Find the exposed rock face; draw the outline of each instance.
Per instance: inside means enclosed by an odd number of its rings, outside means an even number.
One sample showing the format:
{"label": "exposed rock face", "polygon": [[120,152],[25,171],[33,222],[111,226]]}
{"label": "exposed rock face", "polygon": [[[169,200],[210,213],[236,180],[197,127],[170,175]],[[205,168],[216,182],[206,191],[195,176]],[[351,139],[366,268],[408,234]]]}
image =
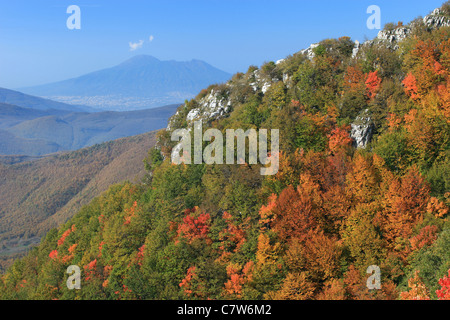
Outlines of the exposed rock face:
{"label": "exposed rock face", "polygon": [[[190,129],[195,121],[208,121],[223,118],[232,111],[232,99],[228,95],[233,89],[233,84],[229,82],[226,84],[228,92],[223,93],[224,89],[220,90],[212,89],[211,92],[204,97],[198,100],[198,106],[189,111],[185,119]],[[259,91],[263,94],[265,94],[273,84],[282,80],[278,79],[269,79],[261,74],[260,70],[255,70],[247,83],[252,87],[255,92]],[[168,132],[177,128],[173,128],[174,120],[180,118],[180,112],[179,109],[170,119],[167,128]],[[287,74],[283,74],[283,81],[287,86],[291,81],[291,77]],[[284,59],[277,60],[277,64],[283,63]]]}
{"label": "exposed rock face", "polygon": [[192,109],[188,114],[186,118],[187,122],[195,120],[198,116],[200,112],[200,109],[198,108],[194,108],[196,109]]}
{"label": "exposed rock face", "polygon": [[[208,94],[197,102],[197,106],[189,111],[185,119],[188,123],[188,127],[192,128],[193,123],[197,120],[208,121],[225,117],[232,109],[232,100],[223,93],[214,89]],[[406,26],[401,26],[388,30],[381,30],[375,39],[361,43],[356,40],[352,51],[352,57],[355,58],[363,46],[371,46],[378,42],[384,43],[390,49],[395,50],[399,48],[399,43],[410,35],[417,21]],[[357,148],[365,148],[372,138],[373,130],[373,125],[370,117],[366,111],[357,117],[352,125],[351,135],[354,140]],[[262,74],[260,70],[255,70],[246,81],[252,87],[255,92],[259,92],[264,95],[275,82],[282,81],[289,89],[293,84],[292,76],[285,72],[282,76],[282,79],[272,79]],[[423,22],[429,29],[436,29],[441,27],[450,26],[450,20],[441,9],[435,9],[433,12],[423,18]],[[313,60],[315,56],[314,51],[321,43],[313,43],[307,48],[299,52],[305,55],[308,59]],[[178,111],[169,121],[167,128],[169,131],[174,129],[172,119],[176,119],[180,117],[180,111]],[[280,59],[274,64],[279,65],[283,63],[286,59]],[[229,91],[233,89],[233,84],[229,82],[227,84]]]}
{"label": "exposed rock face", "polygon": [[173,124],[172,119],[173,119],[179,116],[180,112],[180,107],[173,116],[169,118],[168,124],[166,128],[169,131],[173,130],[171,129],[175,129],[177,128],[172,128],[172,122]]}
{"label": "exposed rock face", "polygon": [[308,48],[300,51],[302,54],[306,54],[306,55],[310,61],[311,60],[314,58],[315,54],[313,50],[319,46],[320,44],[318,43],[314,43],[316,44],[311,44]]}
{"label": "exposed rock face", "polygon": [[278,80],[276,79],[272,79],[272,81],[267,80],[262,78],[259,70],[255,70],[253,74],[254,80],[251,84],[250,82],[250,84],[255,92],[259,90],[261,90],[263,94],[265,94],[272,84],[272,82],[276,82]]}
{"label": "exposed rock face", "polygon": [[450,20],[448,17],[444,16],[442,11],[440,10],[442,9],[436,8],[431,14],[424,17],[423,21],[425,25],[431,28],[438,28],[448,26],[450,26]]}
{"label": "exposed rock face", "polygon": [[[313,60],[315,56],[314,49],[318,47],[321,44],[319,43],[314,43],[316,44],[312,44],[306,49],[301,50],[300,52],[305,55],[309,60]],[[352,58],[356,57],[357,54],[362,45],[359,41],[356,40],[355,43],[352,53]]]}
{"label": "exposed rock face", "polygon": [[[186,117],[186,121],[188,122],[188,126],[191,127],[194,122],[198,120],[207,121],[213,119],[218,119],[222,117],[231,111],[231,101],[225,97],[219,92],[213,89],[210,93],[205,96],[198,101],[198,107],[194,108],[190,110]],[[180,115],[180,108],[169,120],[167,127],[168,132],[169,131],[177,129],[178,128],[173,127],[174,119],[177,119]]]}
{"label": "exposed rock face", "polygon": [[215,119],[220,117],[229,112],[231,108],[231,101],[230,101],[224,97],[220,97],[218,92],[213,91],[212,89],[211,93],[206,96],[199,101],[199,107],[194,109],[190,111],[187,117],[187,120],[190,121],[194,120],[200,117],[203,119],[208,120],[213,118]]}
{"label": "exposed rock face", "polygon": [[354,123],[351,124],[351,136],[354,140],[354,145],[355,143],[356,148],[366,148],[367,145],[371,140],[373,133],[373,124],[370,117],[368,113],[368,108],[364,112],[357,116]]}
{"label": "exposed rock face", "polygon": [[[411,32],[414,27],[414,23],[409,24],[411,25],[398,27],[392,30],[381,30],[378,34],[376,40],[387,42],[386,43],[388,47],[394,50],[398,50],[398,43],[405,39]],[[437,8],[431,13],[423,18],[423,22],[425,26],[431,29],[437,29],[441,27],[450,26],[450,19],[446,16],[444,14],[440,8]],[[368,41],[367,44],[373,43],[372,41]]]}
{"label": "exposed rock face", "polygon": [[290,74],[285,73],[284,75],[283,73],[283,78],[282,80],[283,82],[287,88],[291,88],[293,85],[292,76],[288,75]]}
{"label": "exposed rock face", "polygon": [[355,45],[352,52],[352,58],[355,58],[357,55],[362,45],[358,40],[355,40]]}
{"label": "exposed rock face", "polygon": [[398,50],[398,43],[406,38],[411,32],[411,28],[409,27],[399,27],[392,30],[382,30],[378,33],[377,38],[377,39],[382,41],[386,41],[388,47],[394,50]]}

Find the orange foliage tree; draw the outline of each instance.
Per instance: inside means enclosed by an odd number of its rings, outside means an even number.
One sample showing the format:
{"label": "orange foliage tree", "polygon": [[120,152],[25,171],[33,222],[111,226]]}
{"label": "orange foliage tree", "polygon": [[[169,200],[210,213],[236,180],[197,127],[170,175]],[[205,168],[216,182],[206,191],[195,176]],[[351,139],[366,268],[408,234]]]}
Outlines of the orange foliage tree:
{"label": "orange foliage tree", "polygon": [[252,281],[252,274],[254,265],[253,261],[248,261],[243,268],[238,264],[229,264],[227,267],[227,273],[229,280],[225,283],[224,296],[228,298],[233,297],[240,299],[242,296],[243,286],[247,283]]}
{"label": "orange foliage tree", "polygon": [[384,211],[385,223],[383,226],[385,230],[385,236],[392,246],[396,246],[396,240],[407,239],[411,236],[413,228],[422,218],[426,210],[429,198],[429,188],[424,179],[418,171],[417,167],[411,167],[403,178],[393,180],[385,196],[384,203]]}
{"label": "orange foliage tree", "polygon": [[315,280],[324,281],[334,278],[338,276],[340,259],[343,247],[341,241],[337,241],[337,239],[326,236],[323,231],[317,229],[308,231],[308,237],[304,245],[304,256],[306,260],[306,269],[311,273],[311,277]]}
{"label": "orange foliage tree", "polygon": [[315,288],[314,284],[309,278],[307,272],[302,272],[294,274],[290,273],[286,277],[281,287],[277,292],[268,294],[268,298],[269,297],[276,300],[308,300],[312,298],[314,294]]}
{"label": "orange foliage tree", "polygon": [[317,218],[321,215],[320,210],[322,202],[320,189],[318,184],[314,183],[309,175],[305,174],[301,176],[300,183],[297,190],[290,186],[283,190],[279,197],[273,196],[270,199],[270,203],[268,207],[264,207],[260,213],[266,218],[272,214],[272,221],[273,230],[276,231],[280,239],[287,240],[294,238],[301,239],[305,237],[308,231],[318,225]]}
{"label": "orange foliage tree", "polygon": [[419,276],[419,271],[415,271],[414,277],[408,280],[408,286],[410,289],[409,291],[403,292],[400,293],[400,298],[403,300],[430,300],[429,291]]}

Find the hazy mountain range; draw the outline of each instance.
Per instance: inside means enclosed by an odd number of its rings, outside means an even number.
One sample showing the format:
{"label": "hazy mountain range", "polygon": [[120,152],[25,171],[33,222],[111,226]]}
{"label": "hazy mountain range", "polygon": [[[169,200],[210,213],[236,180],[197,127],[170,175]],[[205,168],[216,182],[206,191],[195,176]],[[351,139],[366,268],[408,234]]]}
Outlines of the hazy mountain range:
{"label": "hazy mountain range", "polygon": [[[0,88],[0,103],[12,105],[20,107],[30,108],[36,110],[40,110],[51,111],[53,115],[59,111],[68,112],[66,111],[75,112],[88,112],[95,111],[94,109],[87,106],[75,105],[68,104],[28,95],[21,92],[16,91],[3,88]],[[3,110],[3,106],[0,110],[1,113]]]}
{"label": "hazy mountain range", "polygon": [[81,77],[44,85],[21,89],[26,93],[0,88],[0,153],[5,155],[20,154],[34,156],[69,150],[74,150],[102,142],[164,128],[168,119],[175,111],[177,106],[185,100],[193,97],[203,88],[215,83],[223,83],[232,76],[200,60],[192,60],[187,62],[161,61],[154,57],[140,54],[114,67],[90,73]]}
{"label": "hazy mountain range", "polygon": [[104,110],[132,110],[158,107],[164,105],[182,102],[186,99],[192,98],[202,89],[212,84],[226,82],[231,75],[212,66],[205,62],[198,60],[193,60],[184,62],[174,61],[162,61],[148,55],[138,55],[114,67],[94,72],[72,79],[33,87],[21,88],[20,91],[30,94],[51,99],[56,101],[89,106]]}
{"label": "hazy mountain range", "polygon": [[82,112],[83,108],[27,95],[12,90],[0,89],[0,130],[0,154],[8,155],[19,154],[34,156],[69,150],[74,150],[99,143],[124,137],[131,136],[163,128],[167,123],[168,118],[174,113],[178,105],[171,105],[152,109],[124,112]]}

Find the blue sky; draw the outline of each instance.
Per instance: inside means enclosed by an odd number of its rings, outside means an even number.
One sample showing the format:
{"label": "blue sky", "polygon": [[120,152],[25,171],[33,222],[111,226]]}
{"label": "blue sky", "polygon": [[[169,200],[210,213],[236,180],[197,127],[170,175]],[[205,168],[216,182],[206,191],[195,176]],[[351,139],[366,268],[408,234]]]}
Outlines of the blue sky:
{"label": "blue sky", "polygon": [[[379,30],[368,30],[366,22],[370,15],[366,13],[368,5],[378,5],[381,10],[381,23],[402,21],[406,23],[419,16],[423,16],[442,4],[445,0],[342,0],[181,0],[129,0],[125,1],[105,0],[38,0],[0,1],[0,87],[17,88],[62,80],[116,65],[137,54],[150,54],[162,60],[184,60],[201,59],[229,73],[245,72],[249,65],[260,65],[264,62],[283,58],[323,39],[345,36],[361,41],[375,37]],[[68,6],[74,4],[81,8],[81,30],[69,30],[65,24],[69,16],[66,12]],[[130,43],[138,43],[143,39],[143,45],[135,50],[130,50]]]}

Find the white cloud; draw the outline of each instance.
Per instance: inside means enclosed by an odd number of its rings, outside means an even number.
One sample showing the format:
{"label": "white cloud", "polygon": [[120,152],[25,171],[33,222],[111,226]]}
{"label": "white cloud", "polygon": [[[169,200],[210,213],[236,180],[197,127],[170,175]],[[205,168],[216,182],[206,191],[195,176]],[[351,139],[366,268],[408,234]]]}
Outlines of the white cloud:
{"label": "white cloud", "polygon": [[139,42],[133,43],[134,42],[129,42],[130,51],[134,51],[138,49],[142,48],[142,47],[144,43],[144,41],[143,40],[139,40]]}
{"label": "white cloud", "polygon": [[154,37],[152,34],[149,38],[149,40],[151,43],[154,39]]}

